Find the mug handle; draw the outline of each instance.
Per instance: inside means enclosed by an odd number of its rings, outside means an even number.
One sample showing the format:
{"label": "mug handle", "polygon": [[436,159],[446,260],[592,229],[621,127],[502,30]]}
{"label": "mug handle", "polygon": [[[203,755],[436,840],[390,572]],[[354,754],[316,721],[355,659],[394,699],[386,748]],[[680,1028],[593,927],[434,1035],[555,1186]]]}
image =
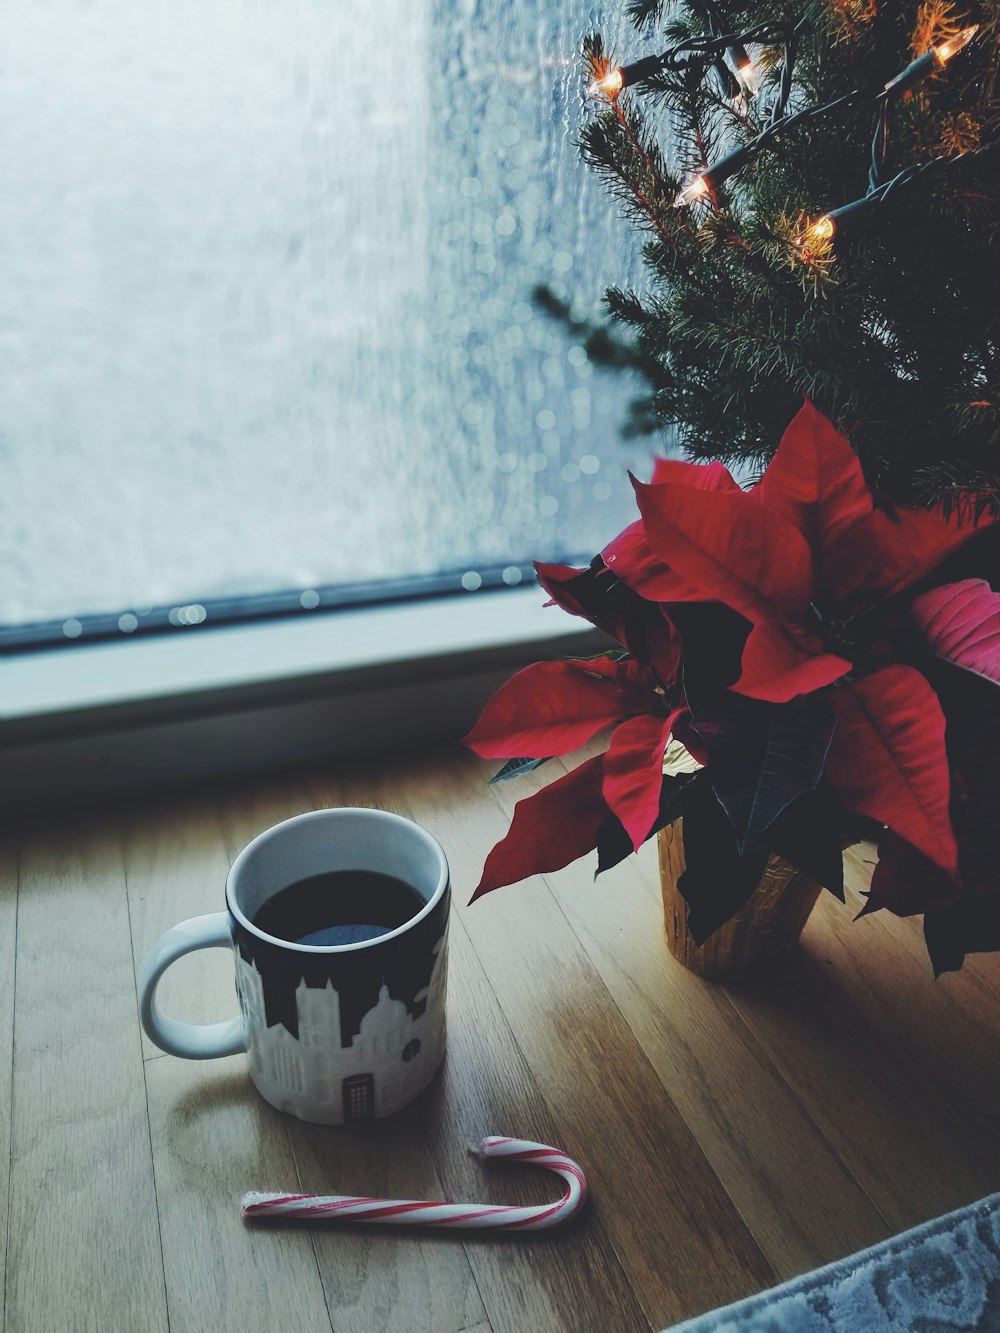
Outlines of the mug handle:
{"label": "mug handle", "polygon": [[161,1013],[156,1002],[156,991],[161,977],[170,965],[184,955],[201,949],[232,946],[232,936],[228,912],[217,912],[189,919],[168,930],[156,943],[146,963],[140,989],[140,1015],[143,1028],[150,1040],[169,1054],[189,1059],[209,1059],[243,1052],[248,1048],[243,1015],[215,1024],[192,1024],[171,1018]]}

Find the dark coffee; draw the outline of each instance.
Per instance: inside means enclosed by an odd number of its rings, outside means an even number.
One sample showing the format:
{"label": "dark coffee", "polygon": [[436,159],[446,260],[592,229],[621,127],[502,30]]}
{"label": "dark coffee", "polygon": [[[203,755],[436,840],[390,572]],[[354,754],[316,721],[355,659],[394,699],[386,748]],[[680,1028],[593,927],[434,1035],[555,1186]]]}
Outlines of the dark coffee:
{"label": "dark coffee", "polygon": [[424,900],[412,886],[395,877],[368,870],[326,872],[298,881],[281,890],[261,906],[253,917],[253,925],[263,932],[292,943],[316,946],[346,945],[371,940],[394,930],[413,918],[425,905]]}

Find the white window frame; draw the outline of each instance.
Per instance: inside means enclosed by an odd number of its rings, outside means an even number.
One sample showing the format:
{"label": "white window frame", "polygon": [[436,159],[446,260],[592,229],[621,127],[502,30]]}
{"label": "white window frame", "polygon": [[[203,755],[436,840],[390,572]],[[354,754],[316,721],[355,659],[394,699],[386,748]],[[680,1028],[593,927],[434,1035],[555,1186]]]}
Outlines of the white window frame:
{"label": "white window frame", "polygon": [[584,622],[546,604],[544,591],[533,586],[326,612],[262,622],[186,630],[146,638],[10,653],[0,659],[0,786],[7,815],[136,795],[230,776],[369,753],[454,742],[468,729],[491,691],[518,668],[532,661],[599,652],[604,640]]}

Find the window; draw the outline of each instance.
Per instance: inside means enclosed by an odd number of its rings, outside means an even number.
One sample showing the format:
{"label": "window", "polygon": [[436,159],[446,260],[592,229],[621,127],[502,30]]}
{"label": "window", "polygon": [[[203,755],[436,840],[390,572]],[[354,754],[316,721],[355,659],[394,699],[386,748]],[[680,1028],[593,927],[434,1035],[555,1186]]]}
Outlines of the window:
{"label": "window", "polygon": [[573,140],[583,112],[578,50],[587,14],[569,0],[424,5],[398,0],[351,6],[306,0],[268,7],[241,0],[150,6],[115,0],[53,0],[8,17],[0,98],[0,258],[6,295],[0,315],[0,617],[8,640],[86,639],[95,628],[126,637],[154,622],[181,630],[242,609],[315,611],[376,582],[389,592],[521,582],[532,558],[573,558],[597,550],[630,516],[629,466],[645,466],[649,444],[626,446],[618,436],[632,385],[589,361],[576,331],[544,314],[532,295],[547,285],[581,320],[598,314],[603,286],[638,276],[636,247],[614,207],[581,163]]}

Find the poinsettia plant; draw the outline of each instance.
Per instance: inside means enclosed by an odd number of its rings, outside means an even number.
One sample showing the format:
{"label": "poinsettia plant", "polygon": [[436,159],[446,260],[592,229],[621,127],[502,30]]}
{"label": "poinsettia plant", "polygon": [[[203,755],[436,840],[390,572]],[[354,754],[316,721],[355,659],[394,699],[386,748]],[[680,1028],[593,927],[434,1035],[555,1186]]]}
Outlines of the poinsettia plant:
{"label": "poinsettia plant", "polygon": [[[951,514],[901,507],[872,492],[848,441],[807,400],[758,483],[744,490],[722,465],[658,460],[649,484],[633,481],[640,516],[584,569],[539,563],[537,576],[554,603],[605,631],[620,647],[593,659],[538,663],[519,672],[492,697],[466,742],[478,755],[505,761],[496,778],[508,778],[574,752],[607,730],[608,746],[516,805],[509,833],[491,850],[473,898],[532,874],[557,870],[596,847],[599,873],[616,864],[669,823],[682,817],[686,869],[678,885],[688,904],[689,928],[699,943],[740,908],[757,886],[769,854],[778,853],[843,900],[843,846],[863,836],[878,839],[879,856],[864,910],[924,915],[925,936],[935,972],[957,969],[968,951],[1000,948],[1000,601],[1000,528]],[[692,757],[680,772],[663,757],[678,752]]]}

